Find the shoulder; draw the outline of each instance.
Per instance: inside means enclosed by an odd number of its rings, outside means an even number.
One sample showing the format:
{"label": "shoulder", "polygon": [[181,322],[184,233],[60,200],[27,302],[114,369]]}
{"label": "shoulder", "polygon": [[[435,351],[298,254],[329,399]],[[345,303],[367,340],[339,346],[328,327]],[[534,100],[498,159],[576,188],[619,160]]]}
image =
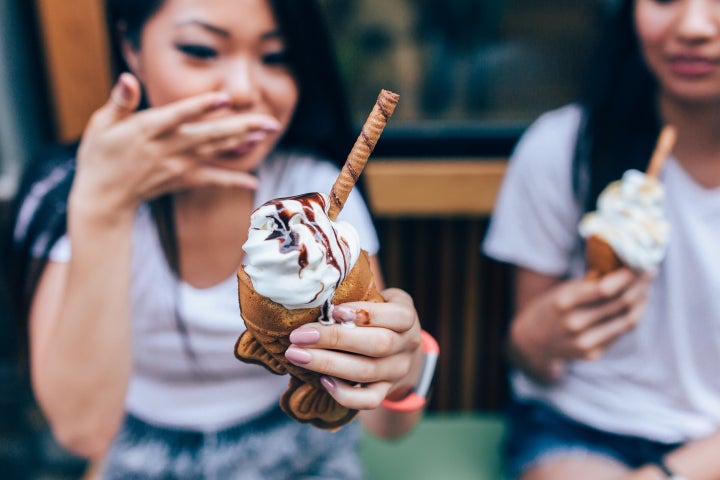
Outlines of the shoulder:
{"label": "shoulder", "polygon": [[583,115],[582,109],[576,104],[570,104],[561,108],[544,113],[528,127],[515,147],[509,162],[508,173],[509,178],[521,177],[533,182],[542,179],[555,182],[569,182],[572,169],[572,165],[578,133]]}
{"label": "shoulder", "polygon": [[566,156],[574,151],[576,141],[583,114],[578,104],[570,104],[560,108],[544,113],[529,126],[514,149],[513,158],[540,157],[549,162],[560,156]]}

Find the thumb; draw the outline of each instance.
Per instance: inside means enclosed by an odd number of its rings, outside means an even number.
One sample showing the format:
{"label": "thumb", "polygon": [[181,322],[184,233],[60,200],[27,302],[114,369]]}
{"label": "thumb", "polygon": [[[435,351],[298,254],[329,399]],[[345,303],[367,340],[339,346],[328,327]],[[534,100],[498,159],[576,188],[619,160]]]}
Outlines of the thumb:
{"label": "thumb", "polygon": [[139,82],[135,76],[130,73],[125,72],[120,75],[116,83],[111,91],[109,99],[100,111],[100,122],[108,126],[127,117],[131,114],[138,108],[141,98],[141,88]]}

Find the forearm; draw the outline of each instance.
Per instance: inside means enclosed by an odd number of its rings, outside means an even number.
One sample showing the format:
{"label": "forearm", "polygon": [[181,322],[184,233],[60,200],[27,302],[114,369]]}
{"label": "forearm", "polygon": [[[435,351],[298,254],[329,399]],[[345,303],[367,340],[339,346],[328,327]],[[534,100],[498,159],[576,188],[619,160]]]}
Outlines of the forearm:
{"label": "forearm", "polygon": [[59,440],[68,448],[86,457],[101,453],[114,435],[123,417],[125,393],[131,370],[131,352],[129,310],[129,292],[132,216],[111,222],[99,221],[81,207],[71,211],[69,218],[69,231],[73,250],[59,302],[35,302],[33,309],[33,363],[32,368],[35,393]]}

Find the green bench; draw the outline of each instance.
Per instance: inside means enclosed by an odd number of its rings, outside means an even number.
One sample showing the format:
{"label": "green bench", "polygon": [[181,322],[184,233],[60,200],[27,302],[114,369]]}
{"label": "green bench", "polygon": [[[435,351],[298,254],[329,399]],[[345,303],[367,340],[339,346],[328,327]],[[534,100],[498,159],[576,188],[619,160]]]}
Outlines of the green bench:
{"label": "green bench", "polygon": [[378,438],[367,432],[363,433],[360,448],[360,455],[366,469],[367,480],[499,480],[501,476],[500,446],[505,428],[502,416],[498,414],[477,414],[428,414],[411,433],[397,441],[388,441]]}

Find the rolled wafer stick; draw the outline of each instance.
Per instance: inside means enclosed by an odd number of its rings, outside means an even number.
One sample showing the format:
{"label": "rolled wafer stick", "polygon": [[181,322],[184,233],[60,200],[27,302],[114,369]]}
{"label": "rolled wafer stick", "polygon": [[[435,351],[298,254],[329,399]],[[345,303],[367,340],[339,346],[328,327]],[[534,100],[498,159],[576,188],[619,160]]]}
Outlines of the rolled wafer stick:
{"label": "rolled wafer stick", "polygon": [[647,168],[646,173],[649,177],[658,178],[659,174],[666,159],[671,152],[677,139],[677,131],[675,127],[671,125],[667,125],[662,130],[657,141],[655,148]]}
{"label": "rolled wafer stick", "polygon": [[342,209],[351,191],[358,179],[384,128],[388,120],[392,115],[396,107],[399,98],[398,94],[382,89],[373,108],[364,125],[361,132],[349,154],[343,167],[331,190],[329,197],[330,206],[328,215],[331,220],[335,220]]}

